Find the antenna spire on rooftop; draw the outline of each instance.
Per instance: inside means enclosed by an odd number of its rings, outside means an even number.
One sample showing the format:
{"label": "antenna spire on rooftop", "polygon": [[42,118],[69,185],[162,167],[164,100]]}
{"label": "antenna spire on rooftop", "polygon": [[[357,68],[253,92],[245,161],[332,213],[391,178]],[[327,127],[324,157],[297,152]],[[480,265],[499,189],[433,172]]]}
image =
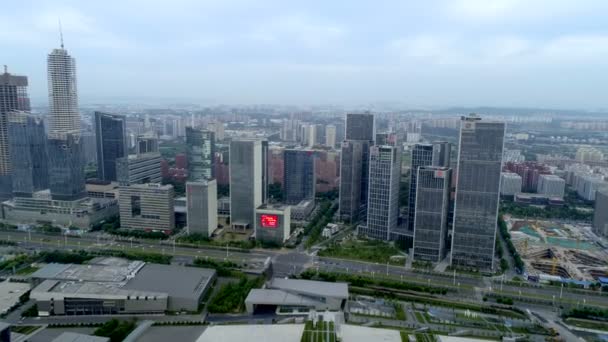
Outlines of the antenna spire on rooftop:
{"label": "antenna spire on rooftop", "polygon": [[61,48],[64,49],[64,45],[63,34],[62,30],[61,19],[58,19],[59,23],[59,27],[60,37]]}
{"label": "antenna spire on rooftop", "polygon": [[4,67],[4,72],[5,74],[8,73],[7,69],[7,65],[2,66]]}

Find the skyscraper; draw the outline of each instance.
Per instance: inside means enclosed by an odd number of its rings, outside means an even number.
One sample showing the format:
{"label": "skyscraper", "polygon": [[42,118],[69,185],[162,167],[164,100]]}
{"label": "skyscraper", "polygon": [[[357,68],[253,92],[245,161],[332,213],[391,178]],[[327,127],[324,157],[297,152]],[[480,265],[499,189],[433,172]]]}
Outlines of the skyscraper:
{"label": "skyscraper", "polygon": [[60,49],[54,49],[47,57],[48,74],[49,108],[49,136],[52,138],[62,137],[69,133],[76,137],[80,134],[80,116],[78,106],[76,67],[75,59],[70,56],[63,46],[63,41]]}
{"label": "skyscraper", "polygon": [[12,179],[12,184],[13,194],[17,197],[31,197],[34,192],[49,188],[48,175],[47,148],[47,139],[42,118],[23,112],[11,112],[8,118],[8,127],[11,163],[13,172]]}
{"label": "skyscraper", "polygon": [[373,114],[367,112],[365,113],[350,113],[346,115],[346,129],[345,140],[358,140],[373,141],[375,136],[374,118]]}
{"label": "skyscraper", "polygon": [[284,186],[284,201],[288,204],[296,204],[303,200],[314,200],[315,196],[315,187],[316,183],[315,170],[315,158],[314,151],[310,150],[299,150],[289,149],[284,151],[284,174],[283,178]]}
{"label": "skyscraper", "polygon": [[366,142],[360,141],[349,141],[342,142],[341,150],[340,171],[339,202],[339,215],[341,220],[348,222],[357,222],[359,219],[361,203],[361,184],[363,157],[363,150]]}
{"label": "skyscraper", "polygon": [[504,122],[487,121],[473,115],[461,119],[458,160],[458,166],[451,255],[451,264],[455,266],[461,266],[479,269],[492,269],[494,252],[499,200],[500,179],[505,128]]}
{"label": "skyscraper", "polygon": [[231,140],[229,154],[230,192],[231,223],[233,227],[244,228],[250,228],[254,227],[255,209],[267,201],[268,181],[268,144],[266,140],[253,139]]}
{"label": "skyscraper", "polygon": [[397,226],[399,210],[399,188],[401,165],[401,154],[399,148],[392,146],[385,145],[383,146],[374,146],[370,148],[369,175],[369,198],[367,202],[367,225],[359,227],[359,234],[375,239],[389,241],[391,231]]}
{"label": "skyscraper", "polygon": [[451,169],[445,167],[427,166],[422,166],[418,168],[417,183],[417,190],[415,212],[413,254],[414,260],[433,262],[438,262],[442,260],[446,252],[446,244],[450,189]]}
{"label": "skyscraper", "polygon": [[64,48],[62,40],[60,49],[54,49],[47,57],[49,97],[49,136],[48,147],[49,169],[49,182],[51,193],[53,199],[69,201],[80,199],[86,196],[84,166],[84,156],[83,145],[80,139],[80,117],[78,107],[78,102],[75,61]]}
{"label": "skyscraper", "polygon": [[211,236],[217,227],[217,185],[215,179],[207,180],[203,179],[198,181],[186,183],[187,209],[187,221],[189,234],[197,233],[207,237]]}
{"label": "skyscraper", "polygon": [[[365,113],[361,114],[346,114],[345,143],[342,144],[341,165],[340,196],[340,204],[345,206],[344,210],[340,209],[340,214],[343,220],[354,222],[361,220],[365,222],[367,211],[369,168],[369,150],[374,141],[374,116],[370,113]],[[358,180],[359,184],[351,183]],[[344,171],[342,166],[346,166]],[[345,191],[341,191],[344,186]]]}
{"label": "skyscraper", "polygon": [[6,200],[12,196],[11,159],[9,147],[8,128],[8,116],[11,111],[30,111],[30,104],[27,92],[28,80],[26,76],[18,76],[8,73],[6,65],[4,67],[4,73],[0,75],[0,200]]}
{"label": "skyscraper", "polygon": [[214,132],[197,129],[190,127],[186,127],[186,137],[188,166],[188,175],[190,180],[207,179],[211,179],[215,177],[214,171],[215,155],[215,136]]}
{"label": "skyscraper", "polygon": [[116,168],[116,160],[128,155],[127,137],[126,130],[126,117],[122,115],[104,113],[100,112],[95,112],[94,116],[95,124],[95,131],[97,155],[97,178],[101,180],[110,181],[117,181]]}
{"label": "skyscraper", "polygon": [[417,186],[418,167],[427,166],[432,165],[433,157],[433,145],[429,144],[415,144],[412,150],[410,173],[410,181],[408,201],[408,229],[412,232],[414,228]]}

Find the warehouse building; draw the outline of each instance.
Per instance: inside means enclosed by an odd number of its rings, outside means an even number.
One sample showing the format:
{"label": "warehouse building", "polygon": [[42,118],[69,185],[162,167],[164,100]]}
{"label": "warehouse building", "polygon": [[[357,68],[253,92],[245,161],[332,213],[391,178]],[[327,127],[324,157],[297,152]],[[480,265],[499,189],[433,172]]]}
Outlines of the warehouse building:
{"label": "warehouse building", "polygon": [[32,281],[36,286],[32,291],[30,297],[36,301],[40,316],[61,315],[143,314],[162,313],[168,311],[197,311],[200,302],[215,280],[216,274],[215,270],[209,269],[153,264],[140,261],[132,261],[116,258],[95,258],[86,265],[68,264],[49,264],[32,274]]}
{"label": "warehouse building", "polygon": [[262,289],[252,289],[249,293],[245,301],[247,312],[251,314],[265,312],[274,312],[278,311],[304,314],[311,310],[324,311],[324,310],[335,311],[339,311],[344,310],[349,296],[348,288],[348,284],[295,279],[274,278],[266,284],[266,288]]}

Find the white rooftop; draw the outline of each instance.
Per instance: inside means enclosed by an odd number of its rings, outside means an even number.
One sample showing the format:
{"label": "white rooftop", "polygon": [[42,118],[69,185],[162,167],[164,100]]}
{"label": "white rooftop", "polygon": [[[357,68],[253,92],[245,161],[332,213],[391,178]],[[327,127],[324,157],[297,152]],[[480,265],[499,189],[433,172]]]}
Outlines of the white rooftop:
{"label": "white rooftop", "polygon": [[349,342],[367,342],[371,341],[386,342],[401,342],[402,340],[399,331],[395,330],[365,327],[361,326],[344,324],[340,326],[342,341]]}
{"label": "white rooftop", "polygon": [[211,326],[204,331],[202,335],[198,338],[197,342],[239,342],[248,341],[271,342],[300,342],[304,329],[304,324],[282,324],[280,325],[235,325]]}
{"label": "white rooftop", "polygon": [[19,297],[30,289],[30,285],[27,283],[23,283],[9,282],[8,280],[0,283],[0,314],[7,312],[8,310],[19,302]]}

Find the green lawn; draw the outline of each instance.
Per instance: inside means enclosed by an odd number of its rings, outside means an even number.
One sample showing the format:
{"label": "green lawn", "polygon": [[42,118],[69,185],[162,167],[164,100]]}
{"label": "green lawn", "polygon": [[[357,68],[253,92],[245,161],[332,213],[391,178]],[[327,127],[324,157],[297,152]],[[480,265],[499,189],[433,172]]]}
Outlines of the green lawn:
{"label": "green lawn", "polygon": [[316,325],[311,321],[306,321],[304,332],[301,339],[301,342],[336,342],[337,340],[334,324],[333,322],[327,322],[319,320]]}
{"label": "green lawn", "polygon": [[389,257],[397,255],[402,255],[399,249],[388,243],[380,241],[366,240],[348,240],[341,243],[336,243],[329,246],[325,249],[318,252],[319,256],[331,257],[347,259],[359,260],[384,264],[388,263],[402,265],[404,262],[402,258],[401,261],[392,261]]}
{"label": "green lawn", "polygon": [[588,320],[582,319],[572,318],[568,318],[565,320],[567,324],[573,325],[578,327],[592,329],[608,331],[608,322],[604,322]]}
{"label": "green lawn", "polygon": [[12,326],[11,329],[12,332],[22,334],[27,335],[41,328],[41,326],[21,325],[23,326]]}
{"label": "green lawn", "polygon": [[38,267],[32,266],[28,266],[16,272],[17,275],[27,275],[31,274],[35,272],[40,268]]}

